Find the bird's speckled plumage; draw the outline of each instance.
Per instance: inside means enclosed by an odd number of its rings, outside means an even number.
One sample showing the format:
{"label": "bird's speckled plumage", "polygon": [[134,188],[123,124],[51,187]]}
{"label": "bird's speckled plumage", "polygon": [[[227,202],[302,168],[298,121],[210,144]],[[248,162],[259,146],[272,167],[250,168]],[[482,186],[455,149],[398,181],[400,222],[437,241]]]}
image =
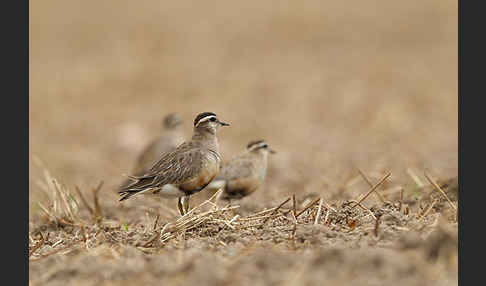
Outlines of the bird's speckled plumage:
{"label": "bird's speckled plumage", "polygon": [[221,157],[219,154],[219,146],[216,134],[217,129],[228,124],[219,121],[213,113],[205,116],[198,115],[199,125],[195,123],[194,132],[191,140],[183,143],[174,150],[165,154],[146,172],[142,175],[135,176],[131,176],[133,182],[120,191],[121,201],[129,198],[136,194],[148,192],[165,196],[187,197],[203,189],[207,186],[219,172],[220,168]]}
{"label": "bird's speckled plumage", "polygon": [[171,184],[181,188],[182,191],[191,193],[190,192],[198,191],[198,188],[189,188],[194,183],[201,182],[200,184],[204,186],[212,180],[219,170],[221,160],[217,148],[210,149],[205,146],[204,142],[196,141],[190,141],[182,144],[173,151],[168,153],[164,156],[147,172],[141,176],[132,176],[137,180],[126,189],[135,190],[142,190],[148,187],[155,188],[159,188],[164,185]]}

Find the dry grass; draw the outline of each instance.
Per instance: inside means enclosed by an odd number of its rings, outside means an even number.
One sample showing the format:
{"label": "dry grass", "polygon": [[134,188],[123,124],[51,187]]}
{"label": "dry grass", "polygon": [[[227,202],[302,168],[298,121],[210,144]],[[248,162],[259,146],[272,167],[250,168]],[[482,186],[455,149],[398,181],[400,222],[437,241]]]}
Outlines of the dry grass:
{"label": "dry grass", "polygon": [[[457,285],[457,279],[457,54],[457,1],[359,1],[347,2],[325,1],[246,1],[242,2],[214,1],[80,1],[30,1],[30,131],[30,227],[29,240],[30,278],[32,285],[131,285],[136,283],[178,285],[277,285]],[[243,149],[248,141],[264,137],[279,152],[270,158],[266,183],[259,191],[231,206],[215,206],[210,193],[198,193],[190,202],[198,208],[183,218],[178,217],[174,201],[140,197],[120,204],[114,190],[132,168],[135,156],[157,134],[162,115],[176,111],[182,113],[188,137],[194,115],[202,111],[213,111],[232,125],[219,134],[222,156],[226,160]]]}
{"label": "dry grass", "polygon": [[[48,282],[71,283],[83,279],[84,284],[113,283],[129,283],[123,275],[125,260],[133,259],[134,249],[151,260],[160,256],[172,256],[172,252],[193,253],[180,261],[165,261],[163,267],[173,268],[172,262],[179,266],[163,277],[169,285],[177,285],[194,276],[207,275],[204,285],[211,285],[222,279],[240,285],[247,285],[248,281],[241,277],[242,273],[239,256],[232,253],[252,249],[251,260],[260,261],[259,252],[271,255],[260,262],[273,264],[273,256],[293,251],[294,255],[278,258],[289,260],[283,270],[293,272],[296,267],[312,276],[317,274],[313,270],[315,257],[306,252],[309,248],[321,251],[333,249],[338,252],[332,253],[345,269],[354,263],[357,255],[370,256],[382,262],[360,273],[365,276],[369,284],[398,282],[415,284],[426,277],[430,283],[436,282],[428,271],[447,271],[452,273],[443,277],[440,283],[452,283],[458,278],[454,271],[457,266],[457,224],[453,215],[443,206],[447,199],[442,199],[442,207],[432,210],[441,199],[435,197],[423,211],[418,204],[412,212],[399,209],[402,201],[412,203],[404,197],[398,202],[383,202],[368,208],[354,208],[359,202],[346,200],[324,204],[323,198],[317,198],[298,211],[297,200],[287,210],[283,207],[293,198],[287,198],[276,207],[257,212],[239,213],[240,205],[218,206],[214,201],[220,191],[192,209],[186,215],[159,222],[160,216],[140,222],[124,223],[111,220],[102,216],[103,210],[94,211],[80,192],[76,198],[45,170],[46,181],[52,181],[54,187],[45,189],[49,199],[47,208],[42,208],[45,214],[30,233],[29,256],[31,263],[31,281],[41,285]],[[396,255],[412,263],[420,264],[407,270],[413,279],[400,277],[401,268],[383,267],[381,263],[395,263]],[[90,257],[96,260],[89,263],[101,263],[105,259],[116,262],[121,268],[110,269],[112,275],[107,279],[104,273],[105,267],[94,269],[80,263]],[[327,279],[317,278],[307,280],[312,286],[324,282],[345,283],[349,285],[362,285],[350,277],[337,275]],[[254,277],[250,279],[251,283],[289,283],[288,285],[300,285],[301,281],[283,276],[272,282],[266,277]],[[220,266],[209,273],[201,272],[191,265],[202,259],[209,259]],[[155,283],[159,276],[157,270],[144,269],[134,270],[147,283]],[[441,182],[440,184],[452,193],[457,192],[457,186]],[[84,201],[82,208],[70,206],[66,197],[71,198],[73,202]],[[52,263],[58,271],[43,272],[44,267]],[[432,199],[424,191],[419,201],[427,202]],[[60,256],[71,261],[67,265],[56,262]],[[92,191],[94,195],[93,201],[97,203],[99,187]],[[440,240],[432,244],[427,242],[435,236],[441,236]],[[64,273],[68,269],[74,273],[58,278],[59,273]],[[385,276],[386,271],[399,271],[390,277]],[[301,265],[295,264],[295,259],[308,261]],[[194,255],[193,248],[199,249],[198,259]],[[258,270],[271,273],[275,270],[264,268]],[[75,273],[89,273],[88,278]],[[377,276],[385,275],[382,279],[374,280]],[[410,242],[410,233],[416,234]],[[368,249],[366,255],[359,249]],[[371,260],[364,263],[376,263]],[[414,251],[403,251],[410,248]]]}

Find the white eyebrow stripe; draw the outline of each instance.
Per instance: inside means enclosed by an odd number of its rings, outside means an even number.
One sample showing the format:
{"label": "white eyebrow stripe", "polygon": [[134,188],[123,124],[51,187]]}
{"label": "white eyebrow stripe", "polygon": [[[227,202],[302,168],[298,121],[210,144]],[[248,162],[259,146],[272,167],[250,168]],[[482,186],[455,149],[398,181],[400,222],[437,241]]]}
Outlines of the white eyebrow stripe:
{"label": "white eyebrow stripe", "polygon": [[262,142],[257,144],[252,145],[249,149],[251,151],[255,150],[259,148],[261,148],[265,145],[267,145],[267,143],[266,142]]}
{"label": "white eyebrow stripe", "polygon": [[204,117],[203,118],[199,120],[195,126],[197,127],[200,123],[207,121],[212,118],[216,118],[216,116],[212,115]]}

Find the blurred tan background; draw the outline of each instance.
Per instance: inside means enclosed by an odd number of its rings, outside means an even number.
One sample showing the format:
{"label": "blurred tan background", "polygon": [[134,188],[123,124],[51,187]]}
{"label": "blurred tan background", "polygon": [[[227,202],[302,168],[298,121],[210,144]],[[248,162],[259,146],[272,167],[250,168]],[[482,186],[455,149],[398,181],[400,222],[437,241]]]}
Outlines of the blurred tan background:
{"label": "blurred tan background", "polygon": [[437,177],[456,176],[458,159],[457,112],[457,1],[445,0],[417,1],[122,1],[91,1],[32,0],[30,4],[30,205],[43,198],[34,182],[42,175],[31,156],[37,156],[45,163],[54,176],[69,186],[92,187],[104,179],[107,199],[115,205],[118,196],[109,191],[123,180],[122,174],[130,172],[137,154],[159,131],[161,117],[170,112],[180,112],[185,120],[186,135],[190,137],[194,116],[199,112],[212,110],[231,125],[219,133],[223,158],[227,159],[241,151],[249,140],[265,138],[278,153],[271,158],[267,184],[254,196],[271,200],[286,194],[311,192],[334,193],[357,173],[356,166],[371,174],[392,171],[392,183],[403,184],[411,180],[405,170],[412,167],[419,174],[427,167]]}

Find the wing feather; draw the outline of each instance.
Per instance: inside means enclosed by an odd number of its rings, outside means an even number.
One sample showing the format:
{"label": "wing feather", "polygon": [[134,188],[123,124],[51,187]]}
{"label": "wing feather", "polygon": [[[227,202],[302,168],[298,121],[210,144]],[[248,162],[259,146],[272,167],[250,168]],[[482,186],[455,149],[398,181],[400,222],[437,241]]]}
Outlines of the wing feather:
{"label": "wing feather", "polygon": [[192,180],[201,172],[203,166],[202,161],[202,155],[199,149],[189,142],[182,144],[173,151],[165,154],[164,156],[151,167],[149,171],[142,175],[136,176],[130,176],[133,182],[122,189],[119,193],[122,195],[129,193],[139,192],[145,189],[150,188],[155,190],[167,184],[180,185]]}

